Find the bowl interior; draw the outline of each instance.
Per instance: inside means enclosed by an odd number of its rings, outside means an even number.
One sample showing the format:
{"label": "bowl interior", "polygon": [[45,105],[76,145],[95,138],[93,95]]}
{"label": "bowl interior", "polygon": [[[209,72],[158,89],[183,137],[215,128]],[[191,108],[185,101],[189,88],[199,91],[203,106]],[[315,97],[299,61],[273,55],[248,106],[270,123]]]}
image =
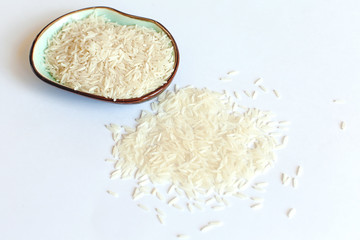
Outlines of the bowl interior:
{"label": "bowl interior", "polygon": [[[159,32],[165,32],[168,36],[172,38],[169,34],[160,27],[160,24],[152,20],[130,15],[123,13],[111,8],[105,7],[94,7],[92,8],[82,9],[67,14],[55,20],[45,27],[39,34],[33,44],[30,59],[32,62],[32,66],[39,76],[40,78],[44,78],[56,84],[58,84],[55,80],[49,73],[45,67],[44,52],[48,45],[49,40],[61,29],[63,25],[71,22],[85,18],[92,14],[105,17],[111,21],[117,23],[121,25],[137,25],[142,26],[153,29]],[[176,72],[176,66],[174,66],[175,70]],[[63,86],[62,88],[68,88]],[[173,47],[176,49],[176,46]]]}

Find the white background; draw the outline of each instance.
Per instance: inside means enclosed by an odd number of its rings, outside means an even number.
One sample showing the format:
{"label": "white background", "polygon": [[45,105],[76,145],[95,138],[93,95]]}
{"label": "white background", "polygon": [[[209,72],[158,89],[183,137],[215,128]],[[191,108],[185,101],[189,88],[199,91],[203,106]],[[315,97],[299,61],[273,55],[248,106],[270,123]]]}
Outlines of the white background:
{"label": "white background", "polygon": [[[35,0],[13,0],[2,4],[1,20],[0,95],[0,240],[24,239],[51,240],[174,239],[177,233],[187,233],[194,239],[347,239],[351,240],[360,239],[359,219],[360,211],[360,93],[360,2],[356,0],[299,0],[159,1],[96,1],[64,0],[56,2]],[[231,199],[232,206],[221,212],[205,211],[192,214],[173,210],[155,199],[143,199],[143,203],[161,208],[168,213],[165,227],[158,223],[153,212],[143,212],[130,197],[133,185],[131,181],[111,181],[108,177],[113,167],[103,159],[110,157],[113,142],[105,124],[113,123],[133,125],[141,109],[149,109],[149,102],[136,105],[119,105],[97,101],[60,90],[42,82],[31,71],[28,59],[29,48],[36,35],[48,22],[69,11],[97,5],[109,6],[125,12],[154,19],[162,23],[172,33],[178,44],[182,62],[172,85],[206,87],[214,90],[255,89],[253,81],[260,77],[264,77],[264,85],[269,89],[277,89],[283,97],[277,100],[271,93],[261,95],[254,101],[243,96],[243,105],[274,111],[278,120],[288,120],[292,122],[288,135],[290,140],[287,148],[279,152],[276,167],[257,180],[270,182],[265,193],[248,192],[265,198],[264,207],[258,211],[248,208],[252,201]],[[299,189],[281,186],[280,173],[285,172],[292,176],[298,163],[304,167],[304,174],[299,179]],[[209,220],[221,220],[225,225],[206,233],[200,233],[198,229]],[[233,82],[223,83],[217,79],[233,69],[240,71]],[[298,209],[295,218],[288,220],[285,214],[289,206]],[[120,197],[116,199],[105,192],[109,189],[118,192]],[[344,132],[339,129],[339,121],[345,121],[348,127]],[[346,104],[340,105],[331,102],[336,98],[346,100]]]}

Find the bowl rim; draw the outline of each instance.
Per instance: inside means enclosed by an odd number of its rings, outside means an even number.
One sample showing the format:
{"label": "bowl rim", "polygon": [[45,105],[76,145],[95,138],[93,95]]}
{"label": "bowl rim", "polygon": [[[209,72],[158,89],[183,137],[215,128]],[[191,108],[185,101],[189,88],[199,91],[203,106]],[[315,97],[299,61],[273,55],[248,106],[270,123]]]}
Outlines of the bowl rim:
{"label": "bowl rim", "polygon": [[[34,73],[38,78],[47,83],[51,85],[59,88],[76,94],[103,101],[124,104],[140,103],[151,99],[155,97],[164,91],[171,83],[178,69],[179,64],[180,60],[179,52],[177,44],[171,33],[160,23],[152,19],[129,14],[125,13],[113,8],[105,6],[94,6],[80,9],[69,12],[60,16],[52,21],[44,27],[42,29],[37,35],[31,45],[29,57],[30,65]],[[89,93],[85,92],[78,91],[66,86],[56,82],[48,78],[43,75],[37,70],[36,65],[34,61],[34,49],[39,39],[47,29],[55,23],[64,18],[70,15],[78,13],[84,11],[91,10],[104,9],[115,12],[121,15],[138,20],[145,21],[153,23],[159,27],[170,39],[172,43],[174,50],[174,69],[172,73],[168,78],[165,83],[156,89],[140,97],[135,98],[123,99],[118,99],[106,98],[102,96]]]}

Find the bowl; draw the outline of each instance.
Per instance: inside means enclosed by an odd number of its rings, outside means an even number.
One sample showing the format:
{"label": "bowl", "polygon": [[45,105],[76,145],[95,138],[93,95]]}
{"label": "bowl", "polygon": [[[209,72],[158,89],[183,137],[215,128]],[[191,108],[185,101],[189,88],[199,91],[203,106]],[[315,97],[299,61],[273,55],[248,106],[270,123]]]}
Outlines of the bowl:
{"label": "bowl", "polygon": [[[169,86],[177,71],[179,63],[179,51],[176,43],[173,37],[167,29],[160,23],[154,20],[142,17],[136,16],[121,12],[113,8],[101,6],[92,7],[76,10],[59,17],[51,22],[43,28],[33,41],[30,51],[29,59],[32,70],[38,78],[51,85],[70,92],[88,97],[99,100],[122,104],[138,103],[143,102],[155,97],[164,91]],[[47,70],[45,66],[44,52],[48,45],[48,41],[61,29],[63,25],[69,23],[69,22],[83,19],[91,14],[100,15],[105,17],[111,21],[123,25],[137,25],[154,29],[156,31],[165,33],[169,38],[173,46],[174,52],[174,69],[172,73],[166,81],[166,83],[154,90],[140,97],[125,99],[117,99],[115,100],[98,95],[76,90],[61,84],[56,81]]]}

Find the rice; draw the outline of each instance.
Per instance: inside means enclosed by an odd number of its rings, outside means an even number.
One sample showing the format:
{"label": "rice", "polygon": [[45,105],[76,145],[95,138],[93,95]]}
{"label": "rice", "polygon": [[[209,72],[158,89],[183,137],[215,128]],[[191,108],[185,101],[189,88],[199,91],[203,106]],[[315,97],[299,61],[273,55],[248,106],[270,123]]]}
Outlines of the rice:
{"label": "rice", "polygon": [[301,166],[297,166],[296,171],[296,176],[301,176],[303,173],[303,167]]}
{"label": "rice", "polygon": [[182,211],[183,210],[185,209],[181,206],[175,203],[171,205],[173,206],[173,207],[177,209]]}
{"label": "rice", "polygon": [[254,186],[257,187],[262,188],[267,187],[269,183],[267,182],[257,182],[259,183],[255,183]]}
{"label": "rice", "polygon": [[262,83],[263,82],[263,78],[259,78],[255,80],[254,83],[256,85],[258,85]]}
{"label": "rice", "polygon": [[246,90],[243,91],[246,96],[251,97],[251,94]]}
{"label": "rice", "polygon": [[281,175],[281,181],[284,186],[287,186],[289,183],[291,178],[287,175],[287,174],[283,173]]}
{"label": "rice", "polygon": [[239,71],[233,70],[234,71],[229,71],[227,74],[227,75],[232,76],[238,75],[239,73]]}
{"label": "rice", "polygon": [[254,203],[256,204],[252,204],[250,207],[250,208],[255,209],[259,209],[263,207],[263,203]]}
{"label": "rice", "polygon": [[296,178],[292,178],[292,186],[293,188],[297,188],[298,184],[298,180]]}
{"label": "rice", "polygon": [[157,213],[158,214],[162,216],[165,216],[165,213],[161,210],[159,208],[155,208],[155,210]]}
{"label": "rice", "polygon": [[222,77],[218,79],[225,82],[233,81],[232,80],[232,78],[228,77]]}
{"label": "rice", "polygon": [[253,91],[251,95],[251,96],[252,99],[256,99],[258,95],[258,92],[257,91]]}
{"label": "rice", "polygon": [[289,210],[288,208],[287,215],[289,219],[290,219],[294,217],[296,213],[296,209],[292,208],[290,208]]}
{"label": "rice", "polygon": [[177,234],[177,236],[176,237],[180,239],[188,239],[189,237],[189,235],[183,234]]}
{"label": "rice", "polygon": [[216,200],[213,196],[212,198],[210,198],[205,201],[205,205],[209,205],[213,204]]}
{"label": "rice", "polygon": [[193,212],[193,208],[191,204],[188,202],[187,204],[187,208],[191,214]]}
{"label": "rice", "polygon": [[72,89],[113,99],[126,99],[140,97],[155,90],[164,84],[173,72],[175,63],[174,58],[174,49],[168,36],[162,32],[157,32],[153,29],[134,25],[120,25],[110,21],[104,17],[90,14],[87,18],[69,23],[63,26],[61,30],[52,37],[45,52],[45,64],[47,69],[56,81]]}
{"label": "rice", "polygon": [[179,200],[178,197],[174,197],[172,198],[168,201],[168,205],[173,205],[174,204]]}
{"label": "rice", "polygon": [[119,198],[119,194],[110,190],[107,190],[107,192],[109,195],[113,195],[112,196],[117,198],[118,196]]}
{"label": "rice", "polygon": [[264,200],[264,198],[258,197],[251,197],[250,199],[256,202],[263,202]]}
{"label": "rice", "polygon": [[247,199],[248,197],[248,196],[242,193],[238,192],[233,195],[234,196],[241,199]]}
{"label": "rice", "polygon": [[142,204],[137,204],[138,207],[146,211],[150,210],[149,209],[149,208]]}
{"label": "rice", "polygon": [[156,216],[157,216],[158,221],[162,224],[166,223],[164,221],[164,220],[163,216],[157,214]]}
{"label": "rice", "polygon": [[278,98],[281,98],[281,96],[277,90],[273,89],[273,91],[274,95]]}
{"label": "rice", "polygon": [[345,130],[346,128],[346,123],[343,121],[341,121],[340,124],[340,128],[341,130]]}
{"label": "rice", "polygon": [[333,103],[341,104],[345,104],[347,102],[345,100],[339,99],[335,99],[334,98]]}
{"label": "rice", "polygon": [[259,88],[264,92],[268,92],[268,90],[262,85],[258,85]]}
{"label": "rice", "polygon": [[[212,189],[219,194],[227,192],[236,192],[256,176],[266,171],[268,165],[272,166],[276,158],[274,153],[278,140],[269,134],[275,131],[277,123],[271,121],[273,114],[253,108],[242,112],[232,112],[232,104],[222,98],[222,94],[205,89],[199,89],[188,87],[180,89],[175,93],[170,91],[165,92],[158,97],[158,109],[155,113],[143,112],[137,122],[136,128],[122,135],[122,139],[115,144],[117,158],[123,160],[122,169],[129,169],[139,170],[142,174],[146,174],[153,183],[168,183],[173,184],[184,192],[187,197],[191,199],[198,194]],[[174,187],[170,187],[168,192],[172,192]],[[127,172],[131,178],[131,170]]]}
{"label": "rice", "polygon": [[219,205],[215,205],[210,207],[215,211],[217,211],[224,210],[225,206]]}
{"label": "rice", "polygon": [[206,232],[214,228],[215,227],[224,225],[223,224],[223,223],[219,221],[213,221],[211,222],[210,222],[207,224],[201,227],[200,230],[202,232]]}
{"label": "rice", "polygon": [[161,201],[165,200],[164,199],[163,195],[159,192],[157,190],[156,195],[156,197]]}

